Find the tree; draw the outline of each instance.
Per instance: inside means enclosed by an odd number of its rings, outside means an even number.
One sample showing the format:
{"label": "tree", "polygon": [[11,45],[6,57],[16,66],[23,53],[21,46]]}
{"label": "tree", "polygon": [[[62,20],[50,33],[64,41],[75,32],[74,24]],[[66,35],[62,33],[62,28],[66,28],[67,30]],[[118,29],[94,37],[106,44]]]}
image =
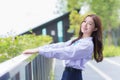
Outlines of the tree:
{"label": "tree", "polygon": [[66,7],[61,9],[66,9],[66,11],[70,11],[76,8],[80,8],[81,10],[81,8],[84,4],[89,5],[89,12],[93,12],[100,16],[103,24],[103,30],[106,31],[107,31],[108,35],[107,33],[107,37],[109,41],[108,45],[109,44],[113,43],[112,42],[112,40],[111,33],[113,28],[115,28],[119,27],[120,22],[119,17],[120,16],[119,13],[120,4],[120,0],[65,0],[64,1],[62,0],[63,2],[65,1],[65,3],[66,3],[64,7]]}
{"label": "tree", "polygon": [[70,11],[72,11],[74,9],[80,9],[80,7],[81,7],[83,2],[85,1],[83,0],[58,0],[58,4],[56,5],[57,9],[57,13],[61,13],[59,14],[64,13]]}
{"label": "tree", "polygon": [[80,9],[83,4],[84,0],[78,0],[80,1],[76,0],[59,0],[58,3],[59,3],[57,7],[58,8],[57,13],[62,14],[60,13],[65,13],[69,11],[71,12],[69,16],[70,24],[70,29],[69,27],[68,32],[73,33],[74,33],[74,36],[78,36],[79,28],[80,28],[80,24],[83,19],[85,16],[86,15],[80,15],[79,12]]}
{"label": "tree", "polygon": [[[90,9],[100,16],[102,20],[103,24],[103,29],[107,31],[107,37],[109,41],[108,42],[109,45],[113,44],[112,43],[112,29],[118,27],[119,27],[119,21],[120,21],[118,17],[119,17],[119,11],[118,13],[120,6],[120,0],[96,0],[94,1],[88,2],[89,5],[90,3]],[[99,6],[98,4],[99,2]]]}

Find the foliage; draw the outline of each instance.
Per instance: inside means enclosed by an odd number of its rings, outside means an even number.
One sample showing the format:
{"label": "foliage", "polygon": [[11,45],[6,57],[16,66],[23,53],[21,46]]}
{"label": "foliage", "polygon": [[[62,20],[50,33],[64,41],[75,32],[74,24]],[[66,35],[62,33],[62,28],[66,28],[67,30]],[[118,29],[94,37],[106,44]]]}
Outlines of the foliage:
{"label": "foliage", "polygon": [[[119,11],[120,7],[120,0],[59,0],[63,2],[61,3],[66,3],[59,11],[63,10],[61,9],[66,9],[66,13],[68,11],[70,11],[74,9],[80,9],[81,11],[82,7],[84,7],[89,6],[88,10],[89,11],[85,13],[92,12],[96,13],[99,17],[100,15],[101,21],[102,19],[103,28],[104,32],[106,29],[107,33],[107,36],[106,36],[109,40],[108,45],[112,45],[113,40],[112,39],[112,29],[118,27],[119,27],[120,23],[119,13],[120,9]],[[77,31],[75,29],[79,30],[78,29],[79,24],[73,24],[75,25],[71,24],[73,25],[70,24],[70,28],[71,28],[75,30],[74,32],[76,35]],[[73,16],[77,16],[76,14]],[[81,17],[81,14],[80,15]]]}
{"label": "foliage", "polygon": [[120,56],[120,46],[116,46],[112,45],[111,46],[105,45],[104,48],[103,53],[105,58],[106,57],[119,56]]}
{"label": "foliage", "polygon": [[[85,0],[78,0],[80,1],[76,0],[67,0],[67,10],[70,11],[76,9],[81,9],[79,8],[83,5],[81,3]],[[71,5],[74,4],[76,5]]]}
{"label": "foliage", "polygon": [[57,0],[57,3],[56,7],[57,9],[55,13],[58,14],[62,14],[68,11],[65,10],[67,10],[66,7],[67,9],[66,4],[67,1],[66,0]]}
{"label": "foliage", "polygon": [[5,60],[9,59],[18,55],[24,50],[29,48],[33,48],[44,45],[44,44],[48,44],[48,43],[52,42],[52,38],[49,36],[45,36],[39,35],[39,36],[31,34],[25,34],[25,35],[13,37],[1,38],[0,39],[0,62],[1,62]]}
{"label": "foliage", "polygon": [[81,5],[82,7],[82,2],[84,2],[84,0],[58,0],[57,9],[58,14],[59,13],[63,13],[74,10],[75,9],[80,9]]}
{"label": "foliage", "polygon": [[109,57],[116,56],[120,56],[120,46],[111,45],[107,45],[107,44],[109,41],[109,39],[108,38],[104,38],[104,42],[103,40],[104,44],[103,42],[104,46],[104,50],[103,51],[104,57]]}
{"label": "foliage", "polygon": [[[98,0],[94,1],[90,1],[92,2],[88,1],[88,4],[90,4],[90,9],[96,13],[96,14],[100,16],[103,24],[103,30],[106,30],[107,32],[107,36],[105,37],[109,39],[107,46],[108,45],[112,45],[113,40],[112,35],[112,29],[118,27],[119,27],[120,22],[119,15],[120,17],[119,12],[120,4],[120,0]],[[96,4],[100,3],[99,4],[99,5]]]}
{"label": "foliage", "polygon": [[60,9],[59,11],[63,10],[61,9],[66,9],[66,13],[67,11],[71,11],[75,9],[81,9],[83,5],[84,6],[89,5],[90,9],[88,10],[91,12],[93,12],[100,16],[102,18],[104,29],[108,29],[110,27],[118,27],[119,23],[120,25],[119,21],[120,21],[118,17],[120,16],[119,13],[120,4],[120,0],[59,0],[60,3],[60,1],[63,2],[58,4],[61,5],[64,3],[67,3],[65,4],[64,4],[63,8],[58,8]]}
{"label": "foliage", "polygon": [[69,27],[68,32],[72,32],[73,33],[74,31],[74,35],[77,36],[78,34],[79,28],[80,30],[80,25],[81,19],[79,13],[75,10],[73,10],[69,16],[70,24],[70,29]]}
{"label": "foliage", "polygon": [[[89,0],[88,4],[90,4],[90,9],[93,11],[102,18],[103,23],[104,27],[104,29],[108,29],[114,27],[118,27],[119,23],[119,17],[118,19],[119,15],[119,11],[118,13],[120,6],[120,0],[94,0],[96,1],[92,1],[90,2]],[[99,6],[98,4],[99,2]]]}

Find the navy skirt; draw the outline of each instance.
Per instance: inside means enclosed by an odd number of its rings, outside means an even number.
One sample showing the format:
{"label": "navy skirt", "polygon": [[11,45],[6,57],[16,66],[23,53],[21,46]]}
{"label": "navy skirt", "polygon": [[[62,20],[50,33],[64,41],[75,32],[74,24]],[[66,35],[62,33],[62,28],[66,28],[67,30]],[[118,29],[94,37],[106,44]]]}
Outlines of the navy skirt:
{"label": "navy skirt", "polygon": [[69,67],[65,67],[65,69],[63,73],[62,78],[61,80],[83,80],[82,77],[82,70]]}

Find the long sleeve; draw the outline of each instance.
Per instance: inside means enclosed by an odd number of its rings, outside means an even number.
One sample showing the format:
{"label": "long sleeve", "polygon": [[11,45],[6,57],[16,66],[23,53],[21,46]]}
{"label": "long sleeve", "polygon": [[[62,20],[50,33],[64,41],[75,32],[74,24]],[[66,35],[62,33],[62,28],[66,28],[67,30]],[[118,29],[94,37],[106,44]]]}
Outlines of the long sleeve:
{"label": "long sleeve", "polygon": [[44,56],[50,58],[55,58],[65,60],[70,60],[70,59],[74,60],[84,58],[88,55],[88,56],[92,54],[93,50],[93,43],[91,41],[87,41],[81,40],[83,41],[79,41],[77,44],[63,47],[55,48],[54,48],[50,46],[49,48],[45,48],[44,46],[44,48],[40,47],[39,49],[39,53]]}
{"label": "long sleeve", "polygon": [[71,41],[70,39],[69,41],[56,43],[49,44],[41,47],[40,48],[44,49],[42,48],[46,49],[53,48],[57,48],[64,47],[70,45]]}

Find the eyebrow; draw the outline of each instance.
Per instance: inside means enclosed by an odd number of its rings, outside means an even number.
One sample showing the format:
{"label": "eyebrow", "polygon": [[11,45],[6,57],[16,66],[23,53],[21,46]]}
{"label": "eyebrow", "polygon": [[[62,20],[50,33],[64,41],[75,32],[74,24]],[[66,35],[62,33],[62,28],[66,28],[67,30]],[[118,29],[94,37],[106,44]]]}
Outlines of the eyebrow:
{"label": "eyebrow", "polygon": [[[89,22],[94,24],[95,23],[91,21],[87,21]],[[83,20],[86,21],[88,20]]]}

